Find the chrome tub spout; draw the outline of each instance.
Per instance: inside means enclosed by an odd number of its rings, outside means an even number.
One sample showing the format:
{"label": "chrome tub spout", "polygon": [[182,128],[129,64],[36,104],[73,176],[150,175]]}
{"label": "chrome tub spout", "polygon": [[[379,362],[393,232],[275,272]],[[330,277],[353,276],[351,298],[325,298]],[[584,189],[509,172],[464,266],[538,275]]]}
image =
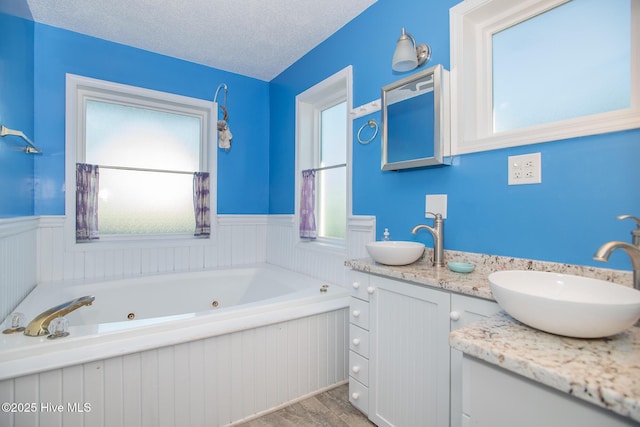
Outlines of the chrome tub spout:
{"label": "chrome tub spout", "polygon": [[40,314],[29,323],[24,332],[25,335],[30,336],[41,336],[50,334],[48,328],[51,321],[56,318],[61,317],[85,305],[91,305],[95,298],[94,296],[84,296],[64,303],[47,310]]}

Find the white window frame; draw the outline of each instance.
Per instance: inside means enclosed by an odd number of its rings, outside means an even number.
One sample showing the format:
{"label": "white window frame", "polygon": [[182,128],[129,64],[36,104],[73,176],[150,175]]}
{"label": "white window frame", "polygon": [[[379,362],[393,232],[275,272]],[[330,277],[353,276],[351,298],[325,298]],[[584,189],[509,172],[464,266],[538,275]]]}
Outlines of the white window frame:
{"label": "white window frame", "polygon": [[492,76],[492,35],[569,1],[565,0],[528,0],[524,1],[502,0],[466,0],[450,9],[451,60],[452,152],[455,155],[551,141],[596,134],[640,128],[640,3],[632,0],[631,20],[631,108],[585,116],[507,131],[493,133]]}
{"label": "white window frame", "polygon": [[297,234],[300,223],[300,193],[302,185],[302,170],[313,168],[319,163],[317,157],[320,134],[320,111],[342,102],[346,102],[346,177],[346,214],[345,223],[347,227],[345,239],[325,238],[321,237],[311,240],[298,238],[298,244],[310,245],[318,249],[325,249],[333,251],[346,252],[349,231],[348,229],[349,219],[352,215],[352,192],[351,163],[352,121],[350,115],[352,108],[352,67],[348,66],[331,76],[296,96],[296,161],[295,184],[295,229]]}
{"label": "white window frame", "polygon": [[[164,241],[170,241],[172,245],[203,245],[211,243],[210,239],[215,235],[215,219],[217,210],[215,190],[217,186],[216,168],[217,160],[215,125],[217,106],[214,102],[169,93],[75,75],[67,73],[66,78],[65,145],[66,149],[65,158],[65,222],[64,229],[66,246],[73,250],[82,250],[103,249],[107,246],[113,247],[132,246],[157,246]],[[200,162],[200,170],[210,172],[210,187],[213,188],[210,203],[211,225],[211,235],[209,239],[205,238],[197,238],[188,233],[103,236],[98,240],[87,243],[77,243],[75,226],[76,210],[76,163],[85,156],[85,106],[87,100],[119,103],[136,107],[194,116],[201,119],[201,134],[204,141],[201,145]]]}

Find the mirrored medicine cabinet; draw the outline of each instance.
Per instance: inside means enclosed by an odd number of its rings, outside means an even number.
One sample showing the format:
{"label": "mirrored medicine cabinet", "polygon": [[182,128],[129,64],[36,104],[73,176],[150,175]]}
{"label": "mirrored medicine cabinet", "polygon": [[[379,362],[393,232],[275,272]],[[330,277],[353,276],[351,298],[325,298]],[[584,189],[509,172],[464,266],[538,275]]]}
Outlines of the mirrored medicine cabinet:
{"label": "mirrored medicine cabinet", "polygon": [[439,64],[383,87],[381,91],[382,111],[382,170],[393,170],[450,164],[450,126],[449,79],[448,72]]}

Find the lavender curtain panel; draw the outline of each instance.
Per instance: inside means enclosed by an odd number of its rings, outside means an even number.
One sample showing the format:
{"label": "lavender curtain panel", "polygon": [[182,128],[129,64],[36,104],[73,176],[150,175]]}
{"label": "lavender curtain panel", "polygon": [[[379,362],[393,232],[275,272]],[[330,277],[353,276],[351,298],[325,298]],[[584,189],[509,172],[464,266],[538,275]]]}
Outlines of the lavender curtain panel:
{"label": "lavender curtain panel", "polygon": [[193,181],[194,187],[193,197],[196,226],[194,236],[209,236],[211,227],[210,222],[210,176],[208,172],[195,172]]}
{"label": "lavender curtain panel", "polygon": [[316,172],[313,170],[303,170],[302,175],[303,179],[302,184],[300,206],[300,238],[309,239],[315,239],[317,235],[315,213],[315,180]]}
{"label": "lavender curtain panel", "polygon": [[76,239],[78,242],[87,241],[98,239],[98,202],[99,180],[99,166],[79,163],[76,166]]}

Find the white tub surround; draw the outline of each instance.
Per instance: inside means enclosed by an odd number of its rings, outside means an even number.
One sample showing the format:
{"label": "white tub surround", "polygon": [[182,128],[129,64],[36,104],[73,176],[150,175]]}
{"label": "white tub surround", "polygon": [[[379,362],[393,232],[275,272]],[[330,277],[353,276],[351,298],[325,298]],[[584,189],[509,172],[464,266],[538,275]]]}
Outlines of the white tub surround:
{"label": "white tub surround", "polygon": [[[29,337],[20,333],[0,335],[0,380],[117,356],[249,329],[293,319],[341,309],[348,307],[348,291],[341,287],[276,267],[264,265],[257,267],[161,275],[77,285],[56,284],[38,285],[17,308],[30,321],[40,313],[56,305],[87,295],[96,296],[92,306],[82,307],[66,315],[69,325],[70,336],[51,340],[46,337]],[[133,315],[133,320],[128,320],[129,313]]]}
{"label": "white tub surround", "polygon": [[[219,426],[247,418],[340,383],[347,379],[348,292],[345,288],[273,266],[262,266],[162,275],[79,285],[39,285],[17,308],[32,315],[61,301],[49,302],[54,297],[65,300],[89,293],[95,294],[94,305],[68,313],[71,334],[65,338],[28,337],[21,334],[0,335],[0,401],[18,404],[34,402],[35,411],[0,412],[0,425],[83,426],[137,425],[142,426],[206,425]],[[127,310],[136,314],[135,320],[127,321]],[[48,405],[62,410],[50,411]]]}
{"label": "white tub surround", "polygon": [[[557,336],[529,328],[502,312],[491,317],[450,333],[450,343],[452,347],[472,356],[529,379],[634,420],[640,423],[640,327],[633,327],[622,333],[612,337],[600,339],[580,339]],[[501,402],[496,402],[496,411],[500,410]]]}
{"label": "white tub surround", "polygon": [[[22,425],[52,427],[83,426],[87,427],[132,426],[156,427],[191,426],[223,426],[270,410],[283,404],[331,387],[346,380],[348,321],[347,308],[259,327],[114,357],[102,358],[88,362],[0,381],[0,402],[21,403],[32,402],[36,404],[36,412],[0,412],[0,425],[8,427]],[[51,407],[62,405],[62,411],[54,412],[41,406],[51,403]],[[87,403],[89,410],[80,411]]]}

